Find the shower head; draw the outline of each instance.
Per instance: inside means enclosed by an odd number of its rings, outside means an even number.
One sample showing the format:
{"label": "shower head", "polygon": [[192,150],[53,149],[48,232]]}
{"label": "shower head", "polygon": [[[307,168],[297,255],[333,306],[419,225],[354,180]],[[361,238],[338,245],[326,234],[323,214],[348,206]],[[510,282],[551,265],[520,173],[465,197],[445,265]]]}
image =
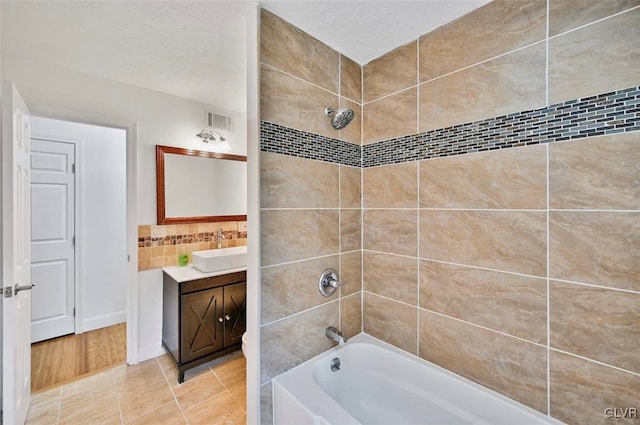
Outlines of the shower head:
{"label": "shower head", "polygon": [[351,122],[354,117],[354,113],[352,109],[348,108],[340,108],[337,110],[327,106],[324,111],[326,116],[331,118],[331,122],[334,129],[339,130],[344,128]]}

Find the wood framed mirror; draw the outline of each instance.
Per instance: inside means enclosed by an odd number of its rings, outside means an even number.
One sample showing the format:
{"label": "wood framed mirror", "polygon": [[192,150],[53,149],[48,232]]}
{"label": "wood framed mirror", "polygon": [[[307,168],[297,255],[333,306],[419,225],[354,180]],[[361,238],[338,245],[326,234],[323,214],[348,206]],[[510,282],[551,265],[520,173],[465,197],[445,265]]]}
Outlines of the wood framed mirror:
{"label": "wood framed mirror", "polygon": [[175,147],[156,145],[156,154],[157,224],[178,224],[227,221],[246,221],[246,187],[247,183],[246,156],[228,154]]}

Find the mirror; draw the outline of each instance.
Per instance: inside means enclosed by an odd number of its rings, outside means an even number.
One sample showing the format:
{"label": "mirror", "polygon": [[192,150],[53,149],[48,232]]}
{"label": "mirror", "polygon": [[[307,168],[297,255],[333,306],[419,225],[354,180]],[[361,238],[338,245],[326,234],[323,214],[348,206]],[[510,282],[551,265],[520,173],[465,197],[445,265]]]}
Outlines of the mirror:
{"label": "mirror", "polygon": [[175,224],[224,221],[246,221],[246,189],[247,179],[246,156],[235,155],[156,145],[156,156],[157,220],[158,224]]}

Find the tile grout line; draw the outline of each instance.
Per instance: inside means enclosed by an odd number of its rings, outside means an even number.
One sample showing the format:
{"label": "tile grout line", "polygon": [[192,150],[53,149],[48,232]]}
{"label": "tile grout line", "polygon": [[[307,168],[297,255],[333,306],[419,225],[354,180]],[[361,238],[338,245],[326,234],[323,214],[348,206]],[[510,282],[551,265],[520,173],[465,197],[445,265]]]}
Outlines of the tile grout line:
{"label": "tile grout line", "polygon": [[156,357],[156,361],[165,379],[165,384],[168,385],[169,389],[170,390],[176,404],[177,404],[178,408],[179,409],[186,424],[189,425],[189,422],[185,414],[183,409],[178,400],[166,374],[164,369],[160,363],[158,357]]}
{"label": "tile grout line", "polygon": [[[342,169],[339,165],[338,168],[338,234],[338,280],[342,281],[342,236],[342,224],[341,197],[342,193],[341,189]],[[337,293],[338,291],[338,329],[342,331],[342,287],[339,287]]]}
{"label": "tile grout line", "polygon": [[417,245],[416,250],[417,254],[416,265],[417,274],[416,291],[417,314],[416,333],[416,355],[420,357],[420,258],[420,208],[419,210],[420,202],[420,171],[421,165],[420,161],[417,161],[416,166],[416,243]]}
{"label": "tile grout line", "polygon": [[[549,18],[549,0],[547,0],[546,33],[545,40],[542,39],[503,53],[449,72],[427,80],[420,82],[420,77],[418,72],[417,85],[406,88],[377,98],[364,103],[363,97],[363,106],[400,93],[421,85],[427,83],[452,75],[465,70],[508,55],[544,42],[547,44],[547,73],[547,89],[546,100],[547,106],[549,101],[548,90],[548,47],[549,41],[562,36],[585,28],[632,11],[640,8],[640,6],[636,6],[596,20],[579,26],[550,37]],[[418,52],[419,50],[419,36],[418,41]],[[418,57],[418,67],[419,65],[419,55]]]}
{"label": "tile grout line", "polygon": [[637,9],[640,9],[640,6],[635,6],[624,10],[604,17],[576,27],[554,35],[549,37],[550,39],[554,39],[588,27],[619,16]]}
{"label": "tile grout line", "polygon": [[360,314],[361,318],[360,332],[364,332],[365,318],[364,285],[364,252],[365,248],[364,243],[365,231],[364,210],[365,196],[364,187],[364,116],[365,112],[364,97],[364,67],[361,65],[361,107],[362,115],[361,119],[360,162],[360,216],[361,226],[360,265],[360,284],[361,310]]}
{"label": "tile grout line", "polygon": [[116,394],[116,398],[118,406],[118,410],[120,418],[121,424],[124,424],[124,413],[123,413],[120,401],[120,392],[118,389],[118,385],[112,368],[112,370],[108,372],[112,375],[112,378]]}
{"label": "tile grout line", "polygon": [[567,351],[554,347],[550,347],[550,351],[552,351],[573,357],[581,359],[588,362],[612,369],[635,376],[640,377],[640,372],[636,372],[626,369],[621,368],[610,364],[605,363],[601,361],[582,356],[578,354]]}
{"label": "tile grout line", "polygon": [[[224,383],[220,377],[210,365],[209,369],[212,374],[216,377],[225,390],[225,391],[229,393],[234,400],[234,402],[236,401],[234,395]],[[203,403],[218,396],[219,395],[215,395],[208,399],[204,401],[203,402]],[[243,410],[246,415],[246,406]],[[246,368],[245,370],[245,375],[246,373]]]}
{"label": "tile grout line", "polygon": [[[260,269],[265,269],[288,265],[310,261],[327,258],[330,257],[335,256],[339,256],[339,254],[329,254],[316,257],[312,257],[300,259],[282,263],[268,264],[270,265],[261,266]],[[354,251],[349,251],[345,252],[345,254],[355,252],[358,250],[352,250]]]}
{"label": "tile grout line", "polygon": [[[365,249],[364,252],[368,252],[376,254],[393,256],[424,261],[463,267],[476,270],[481,270],[490,272],[507,274],[526,278],[541,279],[548,279],[544,276],[532,275],[505,270],[495,269],[479,266],[462,263],[458,263],[429,258],[424,258],[407,255],[369,249]],[[606,286],[589,283],[574,281],[558,278],[548,277],[551,280],[575,285],[586,286],[603,290],[608,290],[633,294],[640,295],[640,291],[636,291],[622,288],[618,288],[610,286]]]}
{"label": "tile grout line", "polygon": [[321,304],[317,305],[311,307],[291,314],[283,317],[260,325],[260,328],[262,328],[273,325],[276,323],[298,316],[323,307],[327,306],[332,303],[338,302],[340,298],[335,298],[337,299],[332,299],[328,301]]}
{"label": "tile grout line", "polygon": [[417,84],[407,87],[365,102],[363,101],[363,106],[376,102],[401,93],[418,87],[449,76],[486,63],[512,54],[544,42],[545,41],[542,37],[541,39],[500,54],[463,67],[424,81],[420,81],[418,76]]}
{"label": "tile grout line", "polygon": [[547,143],[546,150],[546,204],[547,208],[546,219],[546,288],[546,328],[547,374],[547,414],[551,417],[551,385],[550,346],[550,313],[551,315],[550,306],[550,215],[549,211],[550,197],[550,148]]}
{"label": "tile grout line", "polygon": [[62,387],[60,387],[58,395],[58,408],[56,420],[56,424],[59,424],[60,422],[61,411],[62,401]]}
{"label": "tile grout line", "polygon": [[[546,203],[546,278],[546,331],[547,377],[547,415],[551,418],[551,397],[550,366],[550,279],[550,249],[549,242],[550,238],[549,231],[549,220],[550,216],[549,211],[549,195],[550,187],[549,183],[550,179],[549,173],[550,169],[550,157],[549,144],[546,144]],[[550,98],[549,93],[550,89],[549,84],[550,54],[550,0],[546,0],[546,27],[545,50],[545,103],[548,107]]]}
{"label": "tile grout line", "polygon": [[546,0],[546,23],[545,46],[545,105],[549,106],[549,51],[550,53],[549,46],[550,20],[550,0]]}

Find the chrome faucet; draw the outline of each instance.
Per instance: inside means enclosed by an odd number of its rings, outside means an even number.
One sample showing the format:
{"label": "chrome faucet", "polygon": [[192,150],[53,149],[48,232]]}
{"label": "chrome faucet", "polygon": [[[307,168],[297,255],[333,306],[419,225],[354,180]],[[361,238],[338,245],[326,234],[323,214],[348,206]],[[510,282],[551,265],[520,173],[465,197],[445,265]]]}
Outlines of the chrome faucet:
{"label": "chrome faucet", "polygon": [[222,240],[226,238],[224,236],[222,233],[222,228],[218,228],[217,231],[217,248],[220,249],[222,248]]}
{"label": "chrome faucet", "polygon": [[340,345],[344,344],[347,340],[343,332],[342,332],[335,327],[333,326],[329,326],[326,330],[325,335],[326,333],[327,339],[328,338],[339,343]]}

